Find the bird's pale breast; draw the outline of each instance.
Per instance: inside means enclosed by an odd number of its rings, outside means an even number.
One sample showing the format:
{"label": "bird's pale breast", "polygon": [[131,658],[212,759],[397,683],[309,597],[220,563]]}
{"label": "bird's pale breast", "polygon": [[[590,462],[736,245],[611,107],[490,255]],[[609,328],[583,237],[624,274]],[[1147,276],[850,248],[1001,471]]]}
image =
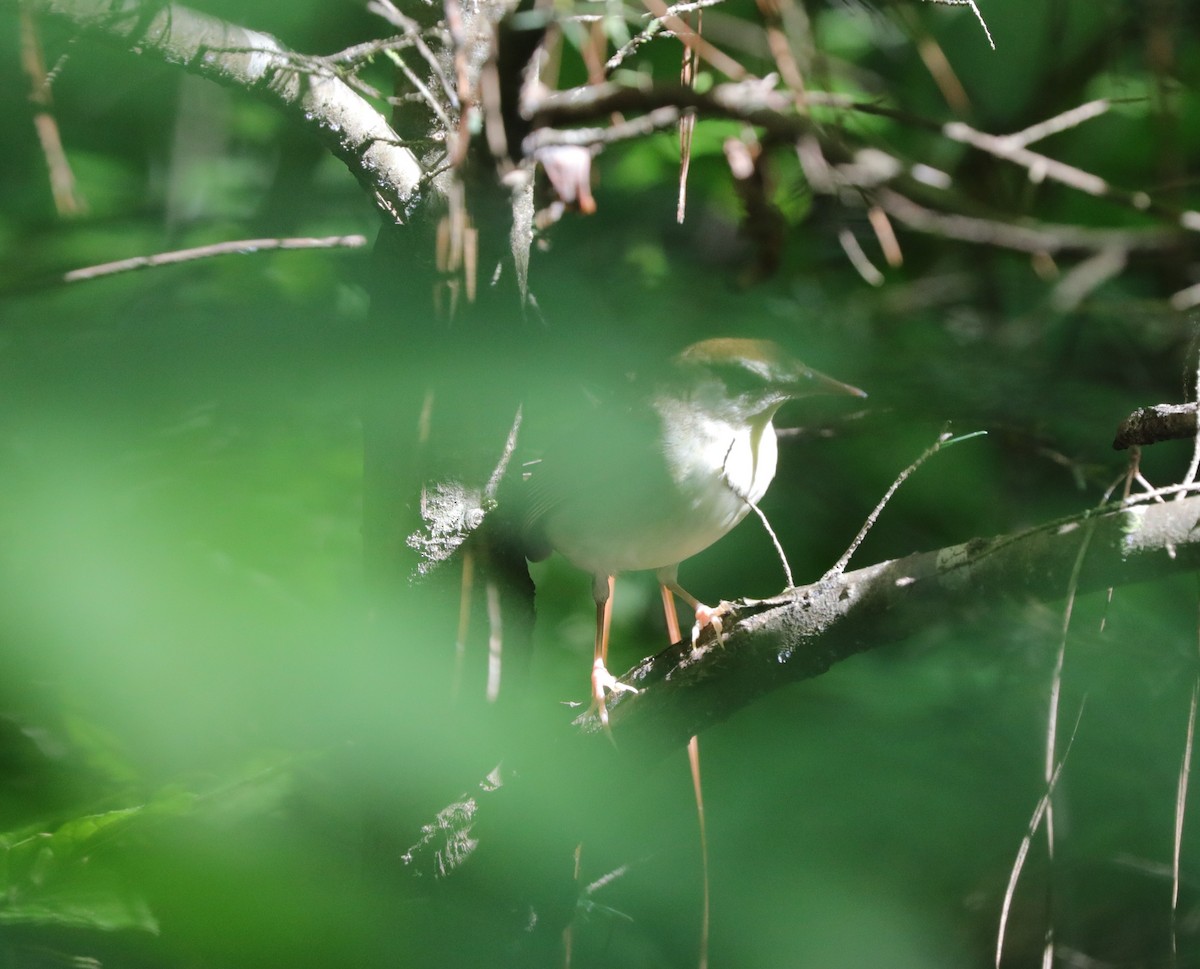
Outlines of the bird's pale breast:
{"label": "bird's pale breast", "polygon": [[729,532],[750,511],[748,502],[759,502],[775,474],[777,458],[775,431],[768,417],[750,426],[711,421],[682,437],[680,445],[664,456],[672,483],[669,500],[662,500],[661,484],[642,493],[637,486],[639,469],[629,468],[629,483],[612,514],[552,514],[545,526],[551,545],[578,567],[595,574],[657,569],[678,563],[702,551]]}

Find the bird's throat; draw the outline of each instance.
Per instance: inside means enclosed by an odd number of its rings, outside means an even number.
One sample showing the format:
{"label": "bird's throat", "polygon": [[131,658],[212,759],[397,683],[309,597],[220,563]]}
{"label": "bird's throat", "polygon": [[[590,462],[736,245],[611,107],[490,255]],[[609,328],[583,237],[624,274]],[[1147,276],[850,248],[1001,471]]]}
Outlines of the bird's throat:
{"label": "bird's throat", "polygon": [[[711,544],[733,528],[762,497],[774,476],[777,463],[777,444],[772,421],[773,409],[750,422],[732,422],[707,414],[691,414],[684,417],[687,427],[669,432],[666,436],[671,443],[666,456],[671,474],[687,506],[696,531]],[[664,421],[669,422],[673,415],[664,414]]]}

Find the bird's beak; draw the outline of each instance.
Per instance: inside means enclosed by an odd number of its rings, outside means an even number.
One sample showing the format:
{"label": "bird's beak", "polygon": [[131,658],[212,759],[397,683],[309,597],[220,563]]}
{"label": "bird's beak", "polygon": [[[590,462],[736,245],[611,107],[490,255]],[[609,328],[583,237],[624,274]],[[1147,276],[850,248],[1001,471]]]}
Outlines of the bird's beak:
{"label": "bird's beak", "polygon": [[800,372],[796,381],[798,391],[805,396],[817,394],[828,394],[845,395],[863,398],[868,396],[866,392],[856,387],[842,382],[814,370],[806,368]]}

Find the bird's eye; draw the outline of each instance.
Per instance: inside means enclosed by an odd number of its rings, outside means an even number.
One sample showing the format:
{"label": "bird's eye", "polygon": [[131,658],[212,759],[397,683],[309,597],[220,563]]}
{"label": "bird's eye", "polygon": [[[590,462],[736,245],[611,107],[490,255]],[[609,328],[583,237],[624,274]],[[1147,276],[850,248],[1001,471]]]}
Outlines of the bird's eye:
{"label": "bird's eye", "polygon": [[712,372],[721,380],[731,395],[735,396],[762,391],[769,382],[764,374],[760,373],[748,366],[743,362],[715,363],[711,368]]}

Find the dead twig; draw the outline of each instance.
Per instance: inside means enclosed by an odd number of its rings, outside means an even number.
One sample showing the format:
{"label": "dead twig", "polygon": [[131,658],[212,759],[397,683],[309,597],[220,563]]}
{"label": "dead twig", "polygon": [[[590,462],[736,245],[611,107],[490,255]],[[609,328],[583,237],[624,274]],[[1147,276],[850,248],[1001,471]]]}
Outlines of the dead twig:
{"label": "dead twig", "polygon": [[425,41],[420,25],[413,19],[404,14],[389,0],[372,0],[368,4],[368,11],[374,13],[404,31],[405,37],[411,39],[414,47],[425,61],[446,95],[448,103],[457,109],[459,105],[459,99],[455,87],[443,69],[442,63]]}
{"label": "dead twig", "polygon": [[365,236],[355,234],[318,238],[301,237],[236,240],[144,256],[138,256],[69,271],[61,276],[61,281],[69,283],[95,279],[141,269],[161,267],[225,255],[285,250],[344,248],[362,248],[368,243]]}
{"label": "dead twig", "polygon": [[666,25],[685,46],[717,70],[734,80],[741,80],[748,77],[748,72],[740,63],[701,37],[699,33],[680,17],[670,12],[663,0],[642,0],[647,8]]}
{"label": "dead twig", "polygon": [[1113,444],[1114,450],[1123,450],[1131,447],[1151,444],[1167,440],[1190,439],[1197,434],[1197,404],[1193,402],[1184,404],[1162,404],[1143,407],[1129,415],[1119,426]]}
{"label": "dead twig", "polygon": [[1142,229],[1102,229],[1054,223],[1015,223],[938,211],[920,205],[895,190],[881,189],[876,197],[880,205],[897,221],[916,231],[945,238],[1032,253],[1056,253],[1069,250],[1096,251],[1118,248],[1127,252],[1164,250],[1179,245],[1180,235],[1173,230],[1157,227]]}
{"label": "dead twig", "polygon": [[897,476],[878,503],[868,516],[860,530],[844,553],[822,578],[820,582],[825,583],[843,574],[852,557],[878,519],[884,508],[907,478],[931,457],[944,448],[963,441],[986,434],[983,430],[954,437],[947,432],[940,435],[937,440]]}
{"label": "dead twig", "polygon": [[[417,200],[415,194],[421,186],[421,165],[372,103],[332,66],[301,57],[267,33],[251,30],[176,3],[128,4],[114,15],[113,5],[103,0],[26,0],[30,10],[65,19],[81,30],[98,31],[133,51],[155,57],[216,82],[242,89],[295,118],[350,170],[389,220],[402,223]],[[320,65],[312,70],[297,65]]]}
{"label": "dead twig", "polygon": [[34,108],[33,122],[47,166],[51,190],[56,210],[60,216],[77,215],[87,210],[86,202],[79,193],[72,168],[66,154],[55,115],[50,91],[51,79],[46,70],[41,44],[32,15],[26,7],[19,7],[21,65],[29,80],[30,88],[29,98]]}
{"label": "dead twig", "polygon": [[441,104],[433,95],[429,89],[403,59],[399,50],[389,49],[384,53],[400,71],[418,93],[423,101],[427,104],[446,130],[450,130],[453,125]]}
{"label": "dead twig", "polygon": [[996,47],[989,29],[975,1],[976,0],[932,0],[932,2],[945,5],[962,6],[968,6],[973,11],[983,30],[991,48],[995,51]]}
{"label": "dead twig", "polygon": [[667,18],[654,16],[645,27],[617,50],[604,64],[604,73],[606,77],[611,75],[624,61],[646,43],[662,32],[667,19],[725,2],[725,0],[693,0],[693,2],[673,4],[666,8]]}

